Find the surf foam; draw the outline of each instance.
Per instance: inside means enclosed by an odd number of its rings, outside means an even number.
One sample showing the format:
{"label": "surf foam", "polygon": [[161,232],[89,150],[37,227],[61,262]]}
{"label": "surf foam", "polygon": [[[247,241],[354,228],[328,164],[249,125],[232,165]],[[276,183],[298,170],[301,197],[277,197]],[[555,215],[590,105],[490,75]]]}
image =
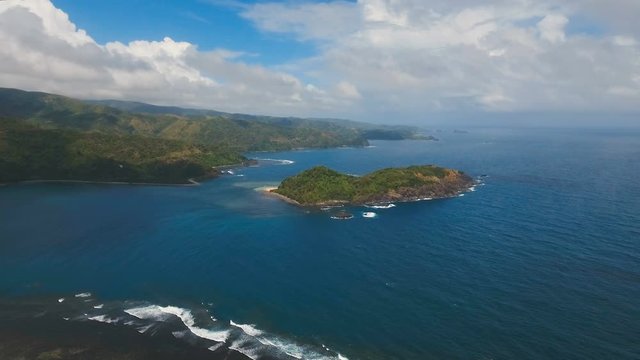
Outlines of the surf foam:
{"label": "surf foam", "polygon": [[379,209],[388,209],[396,207],[396,205],[394,204],[388,204],[386,205],[366,205],[364,206],[368,208]]}
{"label": "surf foam", "polygon": [[254,160],[262,161],[273,162],[279,165],[290,165],[295,163],[295,161],[291,160],[281,159],[263,158],[257,158]]}
{"label": "surf foam", "polygon": [[[172,331],[171,334],[176,338],[188,341],[188,334],[204,339],[216,342],[216,344],[207,344],[207,348],[212,351],[218,351],[224,345],[230,345],[229,348],[239,352],[252,359],[259,359],[265,356],[277,358],[289,358],[311,360],[341,360],[347,358],[323,345],[321,348],[311,344],[299,343],[291,339],[260,330],[256,325],[237,323],[231,320],[227,323],[213,322],[213,329],[200,325],[200,319],[205,324],[212,324],[209,320],[210,315],[199,319],[196,315],[201,313],[175,306],[163,306],[152,304],[138,304],[123,306],[122,311],[132,317],[124,317],[112,314],[87,315],[75,318],[76,321],[88,320],[112,324],[121,324],[130,326],[140,333],[154,335],[158,322],[174,322],[178,320],[186,327],[182,330]],[[94,305],[95,304],[87,304],[88,309],[102,308],[103,304]],[[111,304],[108,308],[114,308]]]}
{"label": "surf foam", "polygon": [[195,326],[195,320],[190,310],[173,306],[167,306],[163,307],[156,305],[151,305],[149,306],[124,310],[125,312],[140,319],[144,319],[161,320],[166,319],[166,314],[178,317],[187,328],[195,335],[202,338],[219,342],[225,342],[229,335],[229,330],[211,330],[202,328]]}
{"label": "surf foam", "polygon": [[105,323],[111,324],[112,323],[116,323],[119,321],[116,319],[112,319],[104,315],[99,315],[97,316],[89,317],[89,320]]}
{"label": "surf foam", "polygon": [[[241,329],[246,334],[252,337],[264,346],[270,347],[277,351],[297,359],[331,359],[336,357],[324,355],[312,349],[278,337],[270,334],[265,334],[262,330],[258,329],[253,325],[247,324],[238,324],[230,320],[230,325]],[[246,340],[242,341],[235,341],[230,348],[240,352],[253,359],[258,354],[253,346]],[[338,353],[337,355],[338,359],[344,358]],[[329,349],[322,346],[325,350],[329,351]]]}
{"label": "surf foam", "polygon": [[252,336],[256,337],[262,334],[263,332],[255,327],[254,325],[248,324],[238,324],[230,320],[230,325],[240,328],[244,332],[249,335]]}

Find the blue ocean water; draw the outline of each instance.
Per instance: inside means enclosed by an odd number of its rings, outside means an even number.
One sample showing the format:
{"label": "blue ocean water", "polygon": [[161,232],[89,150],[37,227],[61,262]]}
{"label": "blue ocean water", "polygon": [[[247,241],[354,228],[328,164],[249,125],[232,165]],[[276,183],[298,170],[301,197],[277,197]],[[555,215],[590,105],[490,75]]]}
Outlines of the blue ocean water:
{"label": "blue ocean water", "polygon": [[[258,167],[238,169],[235,176],[226,176],[192,188],[61,184],[16,185],[0,188],[0,296],[48,295],[67,296],[88,291],[103,301],[143,301],[153,304],[205,309],[220,322],[247,324],[292,346],[293,355],[310,359],[327,348],[350,359],[568,359],[640,359],[640,132],[627,130],[475,129],[465,134],[448,131],[436,134],[442,141],[374,141],[372,147],[248,154],[255,158],[290,160],[294,163],[263,160]],[[461,169],[474,176],[487,175],[482,186],[460,198],[403,204],[379,212],[376,219],[331,220],[325,212],[307,212],[255,191],[311,166],[322,164],[354,175],[384,167],[431,163]]]}

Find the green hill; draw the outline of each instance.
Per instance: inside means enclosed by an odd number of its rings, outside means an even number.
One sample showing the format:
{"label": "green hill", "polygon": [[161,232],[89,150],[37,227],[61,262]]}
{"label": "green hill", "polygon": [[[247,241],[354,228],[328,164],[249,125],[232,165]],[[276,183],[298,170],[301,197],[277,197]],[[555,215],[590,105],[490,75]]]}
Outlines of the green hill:
{"label": "green hill", "polygon": [[454,196],[464,191],[473,184],[473,180],[462,172],[455,170],[429,165],[424,166],[412,166],[405,168],[389,168],[376,171],[361,177],[346,175],[323,166],[315,167],[284,180],[274,192],[306,206],[320,206],[338,203],[361,204],[369,204],[412,201],[424,198],[438,198]]}
{"label": "green hill", "polygon": [[[83,131],[95,131],[125,135],[133,135],[148,136],[192,142],[202,144],[222,146],[237,152],[254,151],[287,150],[306,147],[316,148],[346,146],[367,146],[367,141],[359,130],[334,124],[314,124],[310,121],[301,120],[296,126],[273,122],[250,120],[257,117],[247,116],[244,120],[240,114],[234,118],[218,115],[214,112],[190,113],[188,109],[183,109],[186,115],[177,115],[170,112],[180,108],[147,106],[146,108],[163,108],[170,113],[147,113],[126,111],[100,104],[90,103],[62,96],[44,93],[0,88],[0,118],[17,119],[39,127],[69,129]],[[145,104],[133,103],[141,105],[131,108],[138,109]],[[280,121],[287,118],[273,118]]]}
{"label": "green hill", "polygon": [[302,148],[321,148],[368,145],[367,137],[393,139],[416,138],[416,133],[409,127],[388,127],[350,121],[306,119],[289,117],[275,117],[226,113],[210,110],[187,109],[121,101],[84,101],[53,94],[0,88],[0,182],[40,179],[57,180],[69,179],[80,180],[146,182],[183,182],[190,178],[210,175],[212,166],[235,164],[246,160],[241,154],[250,151],[272,151]]}
{"label": "green hill", "polygon": [[96,132],[85,133],[73,130],[53,129],[44,129],[11,121],[0,121],[0,182],[12,182],[26,180],[85,180],[90,181],[152,183],[186,183],[189,178],[200,178],[215,175],[214,166],[240,163],[248,160],[236,153],[209,145],[197,145],[179,141],[129,135],[107,134]]}
{"label": "green hill", "polygon": [[193,117],[217,117],[233,121],[256,122],[287,128],[301,128],[314,129],[322,131],[344,132],[346,130],[358,132],[361,137],[368,140],[403,140],[407,139],[422,140],[438,140],[432,136],[424,135],[420,129],[412,126],[396,125],[382,125],[342,119],[316,118],[311,119],[291,117],[278,117],[221,112],[213,110],[193,109],[170,106],[159,106],[136,102],[112,100],[85,101],[95,105],[103,105],[126,111],[144,114],[171,115]]}

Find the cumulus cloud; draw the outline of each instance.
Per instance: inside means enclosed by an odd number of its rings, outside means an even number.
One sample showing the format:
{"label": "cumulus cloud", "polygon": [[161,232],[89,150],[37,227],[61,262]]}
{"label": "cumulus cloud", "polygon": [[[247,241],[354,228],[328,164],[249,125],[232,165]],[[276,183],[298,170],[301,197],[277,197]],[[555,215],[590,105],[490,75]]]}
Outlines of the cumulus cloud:
{"label": "cumulus cloud", "polygon": [[117,41],[99,45],[84,31],[76,27],[65,13],[47,0],[0,0],[0,85],[56,92],[80,97],[132,99],[157,103],[204,107],[239,112],[297,115],[332,116],[340,115],[369,120],[380,114],[393,113],[404,119],[419,118],[420,114],[443,111],[592,111],[640,111],[640,25],[633,15],[640,11],[640,2],[633,0],[617,0],[607,3],[596,0],[393,0],[246,3],[226,0],[208,0],[231,6],[259,30],[309,44],[318,50],[312,58],[293,59],[274,68],[243,63],[243,52],[221,49],[203,52],[194,44],[165,37],[158,41],[140,40],[125,44]]}
{"label": "cumulus cloud", "polygon": [[553,43],[564,42],[566,39],[565,31],[565,27],[569,21],[564,15],[556,14],[549,14],[542,19],[537,25],[540,32],[541,38],[548,41]]}
{"label": "cumulus cloud", "polygon": [[[640,110],[640,50],[632,26],[639,27],[628,22],[623,26],[609,26],[613,19],[625,10],[640,9],[637,0],[620,0],[606,10],[602,1],[568,1],[490,0],[486,1],[404,0],[360,0],[356,3],[330,2],[322,4],[322,22],[315,16],[318,5],[313,3],[273,3],[256,5],[244,10],[243,15],[264,31],[291,32],[297,39],[321,43],[321,53],[310,62],[305,63],[310,73],[324,75],[329,74],[351,84],[364,94],[361,111],[367,113],[395,107],[398,112],[415,113],[445,110],[536,111],[540,110],[559,111],[590,110],[617,111]],[[573,19],[599,21],[593,27],[607,28],[607,32],[571,33],[570,26]]]}
{"label": "cumulus cloud", "polygon": [[124,44],[117,41],[99,45],[83,30],[76,27],[62,10],[58,9],[48,0],[5,0],[0,3],[0,86],[55,92],[83,98],[105,98],[130,99],[165,104],[214,108],[228,111],[294,115],[320,114],[328,110],[349,105],[349,99],[323,91],[289,74],[254,65],[248,65],[240,61],[243,53],[226,50],[201,51],[192,43],[175,41],[168,37],[158,41],[139,40]]}

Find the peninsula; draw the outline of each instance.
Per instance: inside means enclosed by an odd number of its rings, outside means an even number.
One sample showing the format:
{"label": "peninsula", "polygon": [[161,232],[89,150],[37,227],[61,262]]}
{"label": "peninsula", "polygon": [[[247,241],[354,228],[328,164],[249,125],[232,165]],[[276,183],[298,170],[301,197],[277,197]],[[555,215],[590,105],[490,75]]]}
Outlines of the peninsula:
{"label": "peninsula", "polygon": [[428,198],[441,198],[457,196],[473,185],[473,179],[461,171],[430,165],[404,167],[402,168],[389,168],[376,171],[361,177],[343,174],[323,166],[314,167],[294,176],[285,179],[278,188],[270,190],[271,193],[292,203],[303,206],[325,206],[343,204],[357,205],[415,201]]}
{"label": "peninsula", "polygon": [[291,118],[225,113],[217,111],[177,108],[122,101],[85,101],[52,94],[0,88],[0,184],[27,181],[77,181],[149,184],[191,184],[190,179],[203,179],[217,176],[221,166],[252,163],[243,154],[254,151],[278,151],[305,148],[324,148],[368,145],[368,139],[402,140],[427,139],[417,128],[402,126],[383,126],[344,120]]}

